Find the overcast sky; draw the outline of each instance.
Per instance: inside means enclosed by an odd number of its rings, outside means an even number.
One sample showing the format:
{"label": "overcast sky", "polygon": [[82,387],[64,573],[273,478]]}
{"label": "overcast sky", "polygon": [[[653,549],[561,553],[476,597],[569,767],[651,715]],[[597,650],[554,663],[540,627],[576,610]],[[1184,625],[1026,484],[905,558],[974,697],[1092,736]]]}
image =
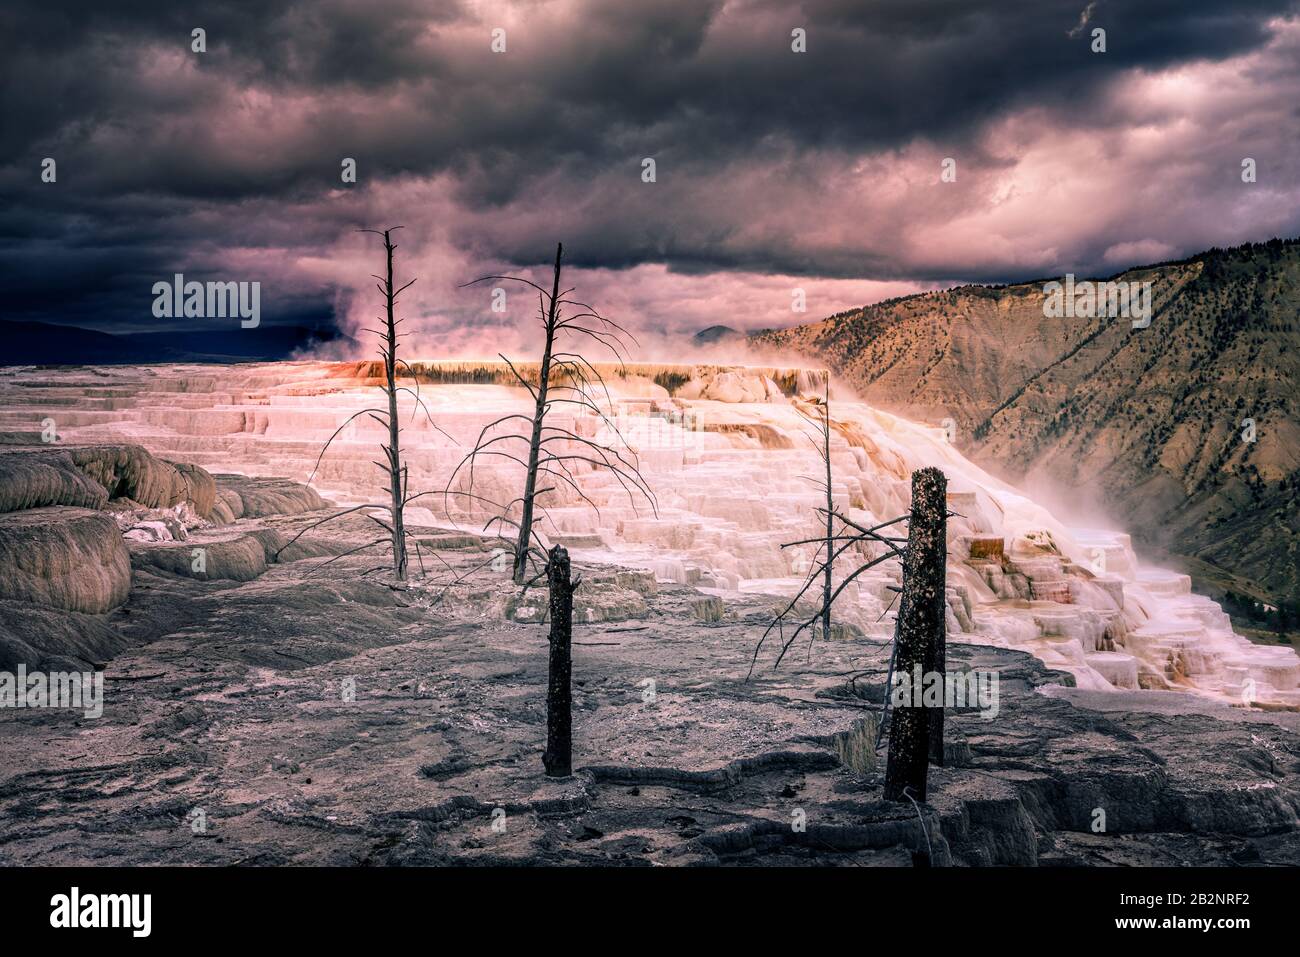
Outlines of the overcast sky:
{"label": "overcast sky", "polygon": [[[405,302],[423,354],[490,354],[511,343],[536,304],[513,294],[504,315],[490,312],[490,290],[457,285],[498,269],[534,275],[562,239],[580,296],[644,333],[649,352],[671,350],[655,339],[720,323],[745,328],[784,325],[936,285],[1103,273],[1223,245],[1300,234],[1300,24],[1295,0],[1074,0],[766,2],[433,2],[362,0],[177,3],[5,0],[0,16],[0,261],[4,318],[65,322],[111,331],[169,328],[151,315],[152,283],[172,278],[261,281],[264,323],[332,319],[348,331],[375,313],[378,243],[354,229],[401,224],[398,278],[420,277]],[[358,183],[341,182],[341,162],[356,159]],[[805,289],[807,313],[792,313],[792,289]],[[1256,160],[1257,183],[1242,183],[1242,160]],[[44,158],[56,160],[56,182],[40,181]],[[191,50],[193,29],[206,30],[206,53]],[[792,51],[792,30],[806,30],[806,53]],[[956,182],[941,181],[944,158],[955,159]],[[1105,53],[1093,53],[1093,29],[1105,29]],[[643,182],[643,159],[654,158],[656,182]],[[495,28],[504,30],[505,52],[492,51]]]}

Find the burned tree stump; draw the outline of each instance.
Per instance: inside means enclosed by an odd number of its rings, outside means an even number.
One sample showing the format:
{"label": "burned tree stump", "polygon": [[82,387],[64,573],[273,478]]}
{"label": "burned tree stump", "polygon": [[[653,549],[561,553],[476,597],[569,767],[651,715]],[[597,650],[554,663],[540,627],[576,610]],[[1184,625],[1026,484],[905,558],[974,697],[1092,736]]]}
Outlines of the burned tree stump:
{"label": "burned tree stump", "polygon": [[940,699],[938,707],[929,709],[929,723],[928,740],[929,763],[939,767],[944,767],[944,740],[946,689],[946,560],[946,495],[940,495],[943,509],[939,514],[939,531],[938,540],[940,545],[938,573],[938,598],[935,613],[937,620],[927,651],[927,657],[924,668],[927,673],[936,676]]}
{"label": "burned tree stump", "polygon": [[887,800],[906,801],[909,795],[918,802],[925,802],[929,758],[934,746],[931,734],[937,734],[938,750],[942,755],[942,697],[937,708],[926,708],[917,681],[918,673],[935,674],[944,658],[945,600],[946,562],[946,476],[935,467],[917,470],[912,476],[912,505],[906,554],[903,566],[903,590],[897,626],[895,673],[911,684],[907,705],[893,709],[884,796]]}
{"label": "burned tree stump", "polygon": [[569,555],[563,546],[556,545],[549,551],[547,569],[549,589],[549,672],[547,702],[547,741],[543,761],[548,777],[569,777],[572,771],[571,656],[573,590]]}

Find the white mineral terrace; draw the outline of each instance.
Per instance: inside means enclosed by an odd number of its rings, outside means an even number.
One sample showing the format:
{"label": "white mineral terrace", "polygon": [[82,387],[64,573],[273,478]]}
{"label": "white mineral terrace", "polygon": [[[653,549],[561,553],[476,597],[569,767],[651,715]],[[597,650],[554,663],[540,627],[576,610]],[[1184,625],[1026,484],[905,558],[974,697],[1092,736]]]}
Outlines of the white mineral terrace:
{"label": "white mineral terrace", "polygon": [[[1042,508],[963,458],[938,431],[856,403],[833,399],[832,463],[836,506],[859,524],[872,525],[907,513],[912,470],[935,465],[948,475],[952,517],[949,521],[949,634],[956,639],[1023,649],[1075,676],[1080,687],[1181,690],[1274,707],[1300,708],[1300,660],[1291,648],[1258,646],[1233,633],[1228,616],[1211,599],[1191,593],[1189,577],[1138,565],[1126,533],[1067,527]],[[626,437],[657,500],[657,516],[645,501],[629,497],[611,474],[569,462],[578,486],[600,507],[598,514],[565,487],[547,494],[542,533],[582,559],[651,568],[663,580],[687,583],[722,596],[742,591],[793,597],[809,567],[815,546],[782,549],[782,543],[817,536],[820,461],[792,396],[821,394],[824,372],[708,366],[635,366],[623,376],[602,365],[612,398],[610,413]],[[0,429],[38,434],[43,419],[53,418],[64,443],[132,441],[164,457],[222,471],[307,481],[324,443],[355,411],[384,406],[372,363],[294,363],[65,369],[10,369],[0,381]],[[485,425],[506,415],[531,413],[531,398],[500,362],[413,362],[428,411],[450,438],[433,429],[404,392],[402,448],[412,490],[440,490]],[[311,481],[338,504],[384,501],[380,425],[363,414],[337,437]],[[892,561],[864,574],[839,598],[835,617],[877,637],[890,636],[901,569]],[[440,495],[429,495],[408,507],[407,523],[480,528],[492,512],[453,499],[449,518]],[[505,457],[480,460],[473,491],[496,502],[513,500],[522,489],[521,468]],[[575,405],[556,405],[549,423],[604,442],[613,440],[598,418]],[[848,555],[837,567],[839,578],[856,567]]]}

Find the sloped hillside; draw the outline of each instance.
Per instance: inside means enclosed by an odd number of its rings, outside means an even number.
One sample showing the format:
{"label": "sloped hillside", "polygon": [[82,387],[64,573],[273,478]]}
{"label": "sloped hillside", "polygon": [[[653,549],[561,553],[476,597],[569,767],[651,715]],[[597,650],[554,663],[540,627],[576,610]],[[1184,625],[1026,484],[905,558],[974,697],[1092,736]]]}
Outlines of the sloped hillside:
{"label": "sloped hillside", "polygon": [[936,424],[951,418],[957,447],[985,467],[1019,484],[1060,490],[1067,506],[1125,522],[1144,544],[1184,554],[1241,580],[1259,596],[1277,601],[1300,596],[1300,336],[1300,240],[1277,241],[1211,251],[1181,262],[1135,269],[1111,279],[1153,282],[1154,317],[1147,328],[1134,328],[1130,319],[1046,317],[1043,280],[1003,287],[967,286],[888,301],[792,329],[760,333],[750,339],[755,346],[791,349],[827,363],[872,404]]}

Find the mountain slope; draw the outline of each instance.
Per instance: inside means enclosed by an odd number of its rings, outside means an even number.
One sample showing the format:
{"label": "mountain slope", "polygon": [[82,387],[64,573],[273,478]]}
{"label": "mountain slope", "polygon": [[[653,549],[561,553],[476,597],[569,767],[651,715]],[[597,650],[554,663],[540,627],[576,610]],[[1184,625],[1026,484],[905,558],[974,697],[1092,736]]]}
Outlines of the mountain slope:
{"label": "mountain slope", "polygon": [[[1136,530],[1139,542],[1209,563],[1250,582],[1259,597],[1284,598],[1300,594],[1300,280],[1300,240],[1278,241],[1211,251],[1185,261],[1132,270],[1113,279],[1151,282],[1155,313],[1148,328],[1134,329],[1129,319],[1045,317],[1043,281],[1001,287],[961,287],[884,302],[799,327],[756,334],[751,344],[795,351],[827,363],[871,403],[934,424],[951,418],[958,448],[990,470],[1029,488],[1057,488],[1077,511],[1114,517]],[[1244,419],[1254,420],[1254,442],[1244,440]]]}

